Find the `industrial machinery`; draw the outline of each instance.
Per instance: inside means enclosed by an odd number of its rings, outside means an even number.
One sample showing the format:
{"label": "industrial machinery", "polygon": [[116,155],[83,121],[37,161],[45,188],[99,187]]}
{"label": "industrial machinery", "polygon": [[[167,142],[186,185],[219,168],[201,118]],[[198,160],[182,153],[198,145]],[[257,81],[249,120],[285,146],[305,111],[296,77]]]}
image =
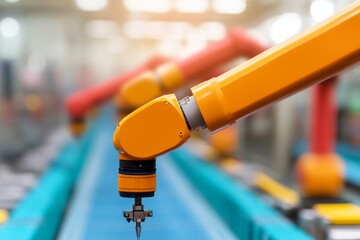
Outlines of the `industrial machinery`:
{"label": "industrial machinery", "polygon": [[[190,57],[176,62],[171,62],[165,63],[157,67],[155,71],[149,71],[139,75],[120,88],[115,102],[118,107],[118,112],[128,113],[140,106],[157,97],[164,93],[174,91],[185,85],[186,82],[194,81],[209,69],[213,69],[237,57],[243,57],[250,58],[255,56],[266,50],[266,48],[243,30],[240,28],[234,28],[229,33],[227,37]],[[143,193],[137,194],[129,194],[125,192],[119,192],[123,197],[135,197],[135,203],[132,210],[124,212],[124,216],[128,222],[132,221],[136,222],[136,230],[137,236],[140,236],[140,223],[147,217],[152,217],[152,211],[144,211],[141,201],[141,197],[148,196],[152,196],[151,192],[144,195]],[[146,161],[141,164],[145,171],[139,174],[143,174],[147,175],[144,180],[149,179],[155,180],[155,161]],[[132,166],[133,162],[122,161],[123,167],[119,170],[124,169],[128,170],[134,168],[138,166]],[[125,171],[123,175],[128,175],[129,171]],[[137,171],[129,173],[137,175]],[[216,76],[218,71],[214,71]],[[233,136],[236,131],[232,131]],[[133,181],[130,177],[129,181]]]}
{"label": "industrial machinery", "polygon": [[359,222],[360,224],[360,209],[357,205],[353,204],[316,204],[313,209],[303,210],[300,215],[300,226],[317,239],[329,239],[334,240],[347,239],[352,240],[359,239],[360,235]]}
{"label": "industrial machinery", "polygon": [[163,94],[175,91],[187,83],[195,80],[205,74],[209,74],[217,67],[239,57],[252,58],[267,49],[242,29],[237,27],[230,30],[227,36],[220,41],[195,54],[184,59],[172,62],[168,62],[160,65],[153,71],[148,71],[137,76],[119,89],[119,93],[115,104],[123,111],[128,112],[132,111],[137,108]]}
{"label": "industrial machinery", "polygon": [[[121,76],[104,84],[93,87],[77,93],[69,97],[67,101],[67,107],[71,120],[70,130],[76,135],[80,135],[84,130],[84,119],[88,111],[96,105],[100,103],[114,95],[115,89],[118,89],[118,96],[115,98],[116,104],[123,113],[127,113],[132,110],[166,92],[170,92],[184,85],[187,81],[194,80],[198,78],[204,79],[202,75],[206,72],[209,77],[208,68],[212,69],[233,59],[239,57],[251,58],[264,51],[266,48],[243,30],[239,28],[234,28],[229,33],[227,37],[194,55],[178,62],[168,62],[161,65],[154,71],[148,71],[141,73],[145,68],[152,69],[166,59],[157,57],[151,60],[138,70],[132,72]],[[152,215],[152,213],[144,211],[141,202],[141,198],[136,198],[134,207],[134,211],[123,212],[128,221],[136,218],[140,219],[136,214],[146,214],[140,218],[144,218]],[[210,73],[210,77],[219,75],[219,70],[216,69]],[[137,224],[137,231],[140,231],[139,221]],[[136,76],[135,72],[139,73]],[[129,77],[135,75],[135,77]]]}
{"label": "industrial machinery", "polygon": [[81,135],[85,130],[85,120],[86,116],[92,108],[101,103],[111,98],[117,91],[123,85],[137,75],[141,73],[155,68],[162,63],[168,60],[164,57],[160,56],[154,56],[142,65],[134,70],[126,72],[106,82],[83,90],[75,93],[69,97],[66,102],[66,108],[68,113],[70,117],[70,131],[76,136]]}
{"label": "industrial machinery", "polygon": [[[305,197],[317,196],[328,197],[337,197],[342,190],[344,182],[344,166],[343,162],[335,152],[336,110],[336,105],[334,96],[336,88],[336,76],[321,83],[314,87],[311,110],[309,148],[310,146],[309,152],[300,157],[296,167],[300,171],[299,175],[300,179],[303,171],[308,171],[305,173],[308,178],[316,176],[317,180],[303,181],[299,181],[300,187],[304,192],[306,196]],[[318,171],[318,166],[325,170],[320,172]],[[324,181],[328,183],[326,187],[323,186]]]}
{"label": "industrial machinery", "polygon": [[[179,101],[174,94],[162,96],[148,103],[136,110],[121,121],[115,130],[113,140],[115,146],[120,152],[120,165],[118,179],[120,196],[135,198],[135,203],[131,214],[127,217],[128,212],[124,212],[126,219],[135,221],[139,230],[140,223],[147,217],[151,216],[150,211],[144,211],[139,198],[153,196],[156,188],[155,160],[157,156],[174,149],[183,144],[190,136],[190,132],[203,128],[207,128],[212,132],[220,130],[240,118],[250,114],[260,108],[326,79],[358,62],[360,58],[360,33],[357,28],[360,24],[360,0],[351,5],[327,20],[282,44],[276,46],[218,77],[200,84],[192,88],[193,95]],[[325,174],[319,179],[312,169],[308,167],[304,168],[298,167],[297,172],[302,186],[318,186],[320,182],[337,181],[342,173],[335,165],[331,167],[337,170],[330,174]],[[323,190],[321,194],[333,191],[332,187],[328,184],[321,184]],[[305,192],[310,188],[302,188],[302,192],[306,195],[313,195],[317,192]],[[342,45],[338,44],[341,35]]]}
{"label": "industrial machinery", "polygon": [[249,35],[239,28],[234,28],[229,33],[227,37],[193,56],[177,62],[170,62],[167,58],[160,56],[155,56],[136,69],[120,75],[102,84],[97,85],[75,93],[68,98],[66,102],[66,106],[70,119],[70,130],[75,135],[79,135],[83,133],[85,129],[85,118],[91,109],[114,96],[118,92],[115,101],[117,106],[124,112],[128,112],[133,110],[153,99],[165,93],[173,91],[184,85],[186,82],[194,80],[209,72],[208,70],[241,56],[247,58],[251,58],[264,51],[266,48],[256,41]]}

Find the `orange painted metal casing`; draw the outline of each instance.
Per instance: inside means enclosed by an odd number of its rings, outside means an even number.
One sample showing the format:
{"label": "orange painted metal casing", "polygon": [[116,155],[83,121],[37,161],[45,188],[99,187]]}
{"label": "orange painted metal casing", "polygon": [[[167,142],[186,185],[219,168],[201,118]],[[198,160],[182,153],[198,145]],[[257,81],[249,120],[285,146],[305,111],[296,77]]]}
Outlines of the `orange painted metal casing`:
{"label": "orange painted metal casing", "polygon": [[136,159],[146,159],[155,157],[164,151],[168,151],[182,145],[190,136],[190,132],[187,126],[180,106],[175,95],[173,94],[169,94],[155,99],[125,117],[118,125],[113,136],[113,142],[116,149],[122,150],[128,155]]}
{"label": "orange painted metal casing", "polygon": [[[147,174],[125,174],[119,173],[118,176],[118,191],[120,192],[131,193],[143,193],[141,194],[155,192],[156,190],[156,175],[155,173]],[[122,152],[119,155],[120,162],[124,160],[128,161],[134,161],[134,158]],[[154,161],[154,159],[141,159],[144,161]]]}
{"label": "orange painted metal casing", "polygon": [[205,49],[185,59],[174,62],[169,62],[160,66],[154,71],[150,71],[136,77],[123,88],[119,93],[118,107],[128,109],[135,109],[154,99],[162,94],[172,92],[176,90],[187,82],[193,81],[207,73],[211,70],[238,57],[251,58],[266,50],[266,47],[261,44],[248,34],[242,28],[233,28],[224,39],[211,45]]}
{"label": "orange painted metal casing", "polygon": [[132,175],[118,174],[118,191],[121,192],[130,192],[135,193],[137,192],[141,193],[150,192],[154,192],[156,189],[156,174],[144,175]]}
{"label": "orange painted metal casing", "polygon": [[184,80],[182,74],[179,70],[177,65],[173,62],[168,62],[158,67],[155,72],[153,71],[147,71],[133,78],[118,91],[117,97],[115,101],[117,106],[124,111],[130,112],[135,109],[163,94],[163,93],[175,90],[184,84]]}
{"label": "orange painted metal casing", "polygon": [[313,154],[309,153],[304,155],[297,161],[295,170],[297,175],[297,182],[301,192],[304,196],[311,197],[333,197],[337,196],[342,190],[344,186],[343,178],[345,169],[344,168],[344,164],[340,157],[333,153],[327,154]]}
{"label": "orange painted metal casing", "polygon": [[[322,81],[349,67],[360,60],[360,1],[357,1],[328,20],[281,44],[272,48],[241,65],[216,78],[198,85],[192,88],[193,95],[199,109],[207,127],[213,132],[265,106],[312,85]],[[179,146],[184,143],[189,136],[189,131],[179,136],[179,129],[185,128],[181,122],[186,120],[181,114],[180,106],[174,95],[167,95],[150,102],[123,119],[118,126],[114,134],[114,144],[117,148],[121,148],[132,157],[140,159],[155,157]],[[342,167],[335,158],[329,157],[336,160],[327,160],[322,162],[330,163],[327,172],[336,174]],[[171,108],[161,106],[166,102],[171,102]],[[170,143],[165,140],[169,136],[174,140]],[[333,181],[334,186],[339,186],[339,182]],[[132,133],[136,133],[135,138],[131,139]],[[163,120],[171,115],[171,119]],[[342,44],[338,43],[341,36]],[[167,124],[173,121],[177,124]]]}
{"label": "orange painted metal casing", "polygon": [[[283,43],[274,47],[220,76],[191,88],[192,92],[208,128],[213,131],[232,123],[236,120],[249,114],[267,105],[330,77],[360,60],[360,32],[356,30],[360,25],[360,2],[356,1],[355,3],[326,21]],[[341,36],[341,44],[339,44],[339,36]]]}

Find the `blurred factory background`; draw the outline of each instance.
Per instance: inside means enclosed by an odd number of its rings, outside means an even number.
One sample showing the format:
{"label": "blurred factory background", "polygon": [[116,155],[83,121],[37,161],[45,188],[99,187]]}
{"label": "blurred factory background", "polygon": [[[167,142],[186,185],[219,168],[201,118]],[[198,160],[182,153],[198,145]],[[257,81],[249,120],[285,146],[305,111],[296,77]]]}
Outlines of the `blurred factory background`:
{"label": "blurred factory background", "polygon": [[[184,59],[225,37],[231,28],[238,26],[244,29],[256,40],[267,46],[278,44],[307,28],[329,17],[354,1],[348,0],[127,0],[0,0],[0,197],[0,239],[10,240],[7,225],[18,215],[17,211],[33,191],[40,186],[42,180],[54,165],[54,161],[73,145],[77,145],[79,140],[73,139],[67,131],[68,118],[64,109],[64,100],[72,93],[90,86],[101,83],[130,69],[134,69],[156,53],[174,59]],[[242,161],[256,165],[287,186],[294,187],[293,165],[296,159],[304,150],[308,133],[308,119],[310,91],[306,90],[269,107],[259,110],[254,114],[237,122],[237,135],[239,143],[236,148],[236,155]],[[79,223],[71,217],[76,209],[76,202],[81,198],[77,184],[84,184],[85,179],[90,179],[87,173],[92,154],[84,156],[84,166],[79,165],[78,174],[68,188],[68,198],[64,199],[63,208],[59,210],[59,220],[50,227],[53,234],[23,233],[21,226],[17,226],[17,239],[72,239],[112,239],[117,231],[132,232],[120,239],[135,238],[132,225],[127,225],[120,211],[116,213],[122,226],[91,223]],[[337,85],[337,142],[343,147],[350,150],[360,167],[360,68],[356,67],[340,75]],[[111,144],[111,134],[115,127],[114,114],[109,106],[98,117],[100,122],[93,121],[93,125],[89,129],[95,139],[106,139],[99,133],[104,123],[113,127],[105,135],[110,146],[103,147],[97,157],[103,156],[102,161],[111,161],[114,168],[114,200],[110,204],[119,199],[116,187],[117,182],[117,155]],[[146,234],[146,228],[157,228],[150,218],[143,226],[143,239],[213,239],[240,238],[224,220],[222,233],[185,235],[171,233],[171,228],[162,234],[160,229],[150,238]],[[99,228],[97,233],[86,233],[87,227],[78,227],[85,231],[75,236],[71,224],[87,225],[89,229]],[[221,66],[224,72],[246,60],[244,57]],[[360,192],[351,191],[347,194],[360,204]],[[102,145],[93,139],[87,148],[93,149]],[[194,218],[190,209],[189,215],[181,216],[179,222]],[[100,171],[91,182],[97,184],[102,181]],[[94,191],[90,197],[99,201],[102,193]],[[177,93],[182,96],[188,93],[189,85]],[[40,221],[51,221],[51,214]],[[119,206],[119,210],[130,207],[128,201],[126,206]],[[33,200],[32,204],[45,204],[44,202]],[[53,195],[58,197],[63,193],[54,191]],[[264,238],[258,239],[291,239],[287,238]],[[211,231],[205,226],[203,232]],[[98,216],[89,214],[89,219]],[[359,239],[355,238],[335,238],[340,239]],[[257,239],[254,234],[251,239]]]}

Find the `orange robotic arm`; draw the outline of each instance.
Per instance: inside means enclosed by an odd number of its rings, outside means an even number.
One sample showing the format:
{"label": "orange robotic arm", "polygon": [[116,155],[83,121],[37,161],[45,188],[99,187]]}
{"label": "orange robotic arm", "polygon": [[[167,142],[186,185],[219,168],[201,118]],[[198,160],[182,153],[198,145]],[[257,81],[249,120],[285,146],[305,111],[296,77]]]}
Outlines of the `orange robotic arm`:
{"label": "orange robotic arm", "polygon": [[120,90],[116,101],[118,106],[124,110],[133,110],[154,99],[165,93],[172,92],[185,84],[185,82],[191,81],[203,75],[218,66],[236,58],[242,56],[246,58],[251,58],[266,50],[266,48],[240,28],[233,28],[224,39],[185,59],[174,62],[170,62],[162,64],[153,71],[149,71],[138,76],[128,83]]}
{"label": "orange robotic arm", "polygon": [[190,131],[202,127],[206,127],[211,131],[215,131],[226,126],[258,109],[328,78],[350,66],[360,60],[360,0],[356,2],[328,20],[281,44],[276,46],[218,77],[200,84],[191,89],[194,96],[178,101],[173,94],[160,97],[141,107],[129,115],[120,122],[114,134],[114,144],[117,149],[121,149],[130,156],[140,159],[153,158],[183,144],[189,136]]}
{"label": "orange robotic arm", "polygon": [[258,109],[324,80],[349,67],[360,60],[360,0],[351,5],[328,20],[281,44],[274,47],[218,77],[202,83],[192,88],[192,96],[179,101],[174,94],[166,95],[159,97],[139,108],[126,117],[118,124],[113,137],[114,146],[120,151],[120,164],[118,181],[120,195],[124,197],[135,197],[135,203],[132,212],[125,212],[124,216],[129,220],[136,221],[137,225],[149,215],[144,214],[138,218],[133,214],[139,210],[143,212],[140,198],[153,196],[156,188],[155,160],[157,156],[176,148],[183,144],[190,136],[190,132],[199,128],[207,128],[211,131],[216,131],[234,122],[238,119],[250,114]]}

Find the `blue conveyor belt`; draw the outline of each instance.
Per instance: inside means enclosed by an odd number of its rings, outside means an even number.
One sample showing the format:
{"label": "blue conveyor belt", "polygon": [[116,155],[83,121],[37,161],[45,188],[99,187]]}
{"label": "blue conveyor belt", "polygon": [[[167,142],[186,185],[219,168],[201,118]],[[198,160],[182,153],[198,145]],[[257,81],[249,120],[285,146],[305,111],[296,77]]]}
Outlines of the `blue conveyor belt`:
{"label": "blue conveyor belt", "polygon": [[[95,240],[102,239],[135,239],[135,224],[126,222],[122,215],[122,211],[132,207],[133,199],[120,198],[117,191],[117,181],[118,165],[117,152],[113,149],[112,138],[114,126],[110,122],[102,127],[102,131],[98,133],[97,140],[93,145],[88,164],[84,171],[78,186],[77,191],[60,232],[60,239],[64,240],[77,239]],[[169,157],[165,156],[159,158],[157,162],[157,191],[154,198],[143,199],[143,203],[146,209],[152,209],[155,216],[146,220],[142,225],[141,240],[156,239],[188,240],[195,239],[234,239],[231,233],[215,215],[211,214],[212,209],[206,208],[206,204],[194,196],[195,194],[172,165]]]}
{"label": "blue conveyor belt", "polygon": [[268,205],[257,196],[248,188],[241,183],[232,178],[207,161],[200,158],[182,148],[169,153],[175,159],[175,163],[191,181],[198,191],[210,204],[213,208],[233,231],[239,239],[248,240],[261,240],[265,239],[278,240],[312,240],[313,238],[308,235],[285,218],[279,213]]}
{"label": "blue conveyor belt", "polygon": [[9,221],[0,227],[0,240],[41,240],[54,239],[57,232],[62,215],[70,197],[72,189],[82,167],[83,163],[86,158],[89,146],[94,138],[94,135],[99,121],[95,121],[91,126],[87,134],[79,140],[71,140],[65,145],[48,170],[44,173],[39,182],[11,213]]}

